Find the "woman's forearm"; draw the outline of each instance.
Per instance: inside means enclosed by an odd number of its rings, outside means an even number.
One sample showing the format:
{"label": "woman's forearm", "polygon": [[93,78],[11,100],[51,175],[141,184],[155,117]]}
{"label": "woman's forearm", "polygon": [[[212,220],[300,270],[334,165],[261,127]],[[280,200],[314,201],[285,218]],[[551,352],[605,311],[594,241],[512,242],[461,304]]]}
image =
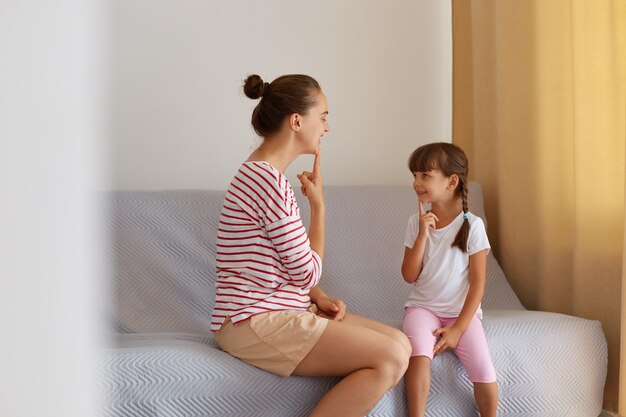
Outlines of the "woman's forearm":
{"label": "woman's forearm", "polygon": [[322,290],[317,286],[312,288],[309,292],[309,298],[310,296],[312,302],[315,303],[320,299],[325,297],[327,298],[328,297],[324,291]]}
{"label": "woman's forearm", "polygon": [[308,235],[311,249],[316,252],[322,260],[324,256],[325,246],[325,208],[323,204],[319,206],[311,206],[311,215]]}

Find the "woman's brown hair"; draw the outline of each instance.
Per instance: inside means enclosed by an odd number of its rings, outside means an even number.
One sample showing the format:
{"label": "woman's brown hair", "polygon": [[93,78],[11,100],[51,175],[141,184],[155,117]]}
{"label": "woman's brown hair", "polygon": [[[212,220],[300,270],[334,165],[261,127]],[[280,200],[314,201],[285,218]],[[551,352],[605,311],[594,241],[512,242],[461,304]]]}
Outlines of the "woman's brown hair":
{"label": "woman's brown hair", "polygon": [[468,212],[468,160],[464,151],[460,147],[449,143],[439,142],[423,145],[413,151],[408,161],[408,167],[411,172],[426,172],[432,170],[440,170],[447,177],[457,175],[459,182],[455,190],[455,194],[462,199],[462,209],[464,213],[464,221],[451,246],[456,247],[467,253],[467,244],[470,226],[467,214]]}
{"label": "woman's brown hair", "polygon": [[309,76],[300,74],[292,74],[279,77],[270,83],[264,82],[259,75],[254,74],[247,77],[244,83],[243,89],[246,96],[252,99],[262,98],[253,111],[251,121],[253,127],[258,136],[265,137],[277,132],[280,128],[285,118],[294,113],[305,115],[311,107],[317,105],[316,93],[322,89],[316,80]]}

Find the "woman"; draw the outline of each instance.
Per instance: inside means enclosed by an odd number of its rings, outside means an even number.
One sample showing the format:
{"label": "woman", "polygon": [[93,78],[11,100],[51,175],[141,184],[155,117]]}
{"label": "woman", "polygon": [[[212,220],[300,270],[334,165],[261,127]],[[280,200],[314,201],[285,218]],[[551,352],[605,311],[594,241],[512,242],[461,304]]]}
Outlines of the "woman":
{"label": "woman", "polygon": [[[257,75],[251,75],[245,80],[244,93],[251,99],[261,99],[252,114],[252,125],[263,141],[242,165],[234,178],[226,195],[218,229],[216,299],[212,320],[212,330],[221,349],[255,366],[280,375],[323,376],[345,376],[322,399],[312,412],[311,416],[362,416],[377,403],[384,393],[398,382],[406,370],[411,349],[407,339],[400,331],[368,319],[347,313],[344,301],[329,296],[319,288],[325,244],[324,237],[325,209],[320,168],[320,140],[328,130],[328,110],[326,98],[317,82],[307,75],[284,75],[267,84]],[[297,176],[310,205],[311,215],[308,235],[301,221],[293,190],[283,173],[292,161],[302,154],[316,154],[312,172],[303,172]]]}

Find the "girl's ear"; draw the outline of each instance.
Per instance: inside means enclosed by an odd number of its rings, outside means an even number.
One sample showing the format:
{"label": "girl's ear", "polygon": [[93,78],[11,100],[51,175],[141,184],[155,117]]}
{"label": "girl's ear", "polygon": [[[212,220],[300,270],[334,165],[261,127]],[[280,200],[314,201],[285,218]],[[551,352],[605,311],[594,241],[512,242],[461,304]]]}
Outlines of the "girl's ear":
{"label": "girl's ear", "polygon": [[289,120],[289,124],[291,128],[292,129],[297,132],[300,130],[301,124],[301,117],[298,113],[294,113],[290,115]]}
{"label": "girl's ear", "polygon": [[449,181],[448,188],[452,190],[456,189],[459,183],[459,178],[456,174],[452,174],[449,178]]}

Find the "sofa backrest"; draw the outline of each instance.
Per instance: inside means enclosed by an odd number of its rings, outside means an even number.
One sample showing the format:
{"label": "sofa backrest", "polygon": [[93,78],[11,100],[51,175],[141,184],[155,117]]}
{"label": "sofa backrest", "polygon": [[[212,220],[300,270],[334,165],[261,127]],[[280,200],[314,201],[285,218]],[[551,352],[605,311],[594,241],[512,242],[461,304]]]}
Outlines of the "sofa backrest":
{"label": "sofa backrest", "polygon": [[[209,332],[211,312],[214,300],[216,230],[224,195],[224,191],[113,191],[106,195],[106,226],[110,235],[106,245],[110,265],[107,284],[111,302],[107,304],[112,330],[118,332],[171,332],[205,334]],[[403,305],[409,286],[401,279],[400,268],[404,249],[403,240],[408,217],[416,211],[416,199],[410,187],[390,186],[327,186],[324,191],[327,209],[326,248],[321,286],[328,294],[345,299],[351,312],[386,321],[401,319]],[[495,259],[490,254],[488,268],[488,286],[482,308],[522,308]],[[482,194],[478,184],[470,183],[470,211],[484,218]],[[304,222],[308,224],[308,205],[305,198],[297,194]]]}

